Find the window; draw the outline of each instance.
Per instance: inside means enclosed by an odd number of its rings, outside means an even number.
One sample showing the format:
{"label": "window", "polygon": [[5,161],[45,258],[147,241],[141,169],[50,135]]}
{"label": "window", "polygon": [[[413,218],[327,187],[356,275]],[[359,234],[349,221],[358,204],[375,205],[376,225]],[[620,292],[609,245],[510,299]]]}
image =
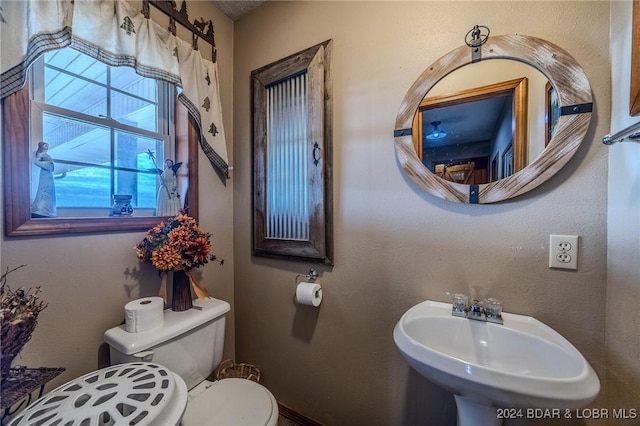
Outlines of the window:
{"label": "window", "polygon": [[[111,208],[115,195],[131,196],[131,204],[137,216],[155,216],[159,183],[158,174],[163,168],[165,158],[175,160],[173,121],[173,86],[164,82],[140,76],[131,67],[112,67],[69,47],[48,52],[34,64],[31,79],[33,86],[31,93],[31,150],[35,152],[40,140],[48,144],[48,154],[53,160],[55,209],[35,204],[32,210],[33,217],[85,217],[113,215]],[[39,193],[41,166],[32,161],[31,200],[35,199]]]}
{"label": "window", "polygon": [[253,156],[253,200],[254,208],[253,223],[254,227],[253,254],[264,256],[283,256],[289,258],[333,264],[332,235],[332,169],[331,84],[330,73],[331,41],[329,40],[252,72]]}
{"label": "window", "polygon": [[[175,89],[165,83],[140,77],[129,68],[107,66],[70,49],[49,52],[33,68],[29,81],[21,90],[2,100],[4,178],[5,234],[11,236],[93,232],[140,231],[149,229],[159,221],[155,215],[158,177],[154,168],[163,168],[164,159],[169,158],[182,163],[179,173],[179,186],[181,198],[190,215],[198,218],[197,150],[200,137],[197,124],[175,95]],[[40,141],[48,142],[54,166],[53,174],[58,210],[55,217],[32,215],[31,206],[37,188],[39,171],[34,165],[34,152]],[[110,216],[113,194],[131,194],[134,211],[133,216]],[[148,152],[153,153],[154,163]]]}

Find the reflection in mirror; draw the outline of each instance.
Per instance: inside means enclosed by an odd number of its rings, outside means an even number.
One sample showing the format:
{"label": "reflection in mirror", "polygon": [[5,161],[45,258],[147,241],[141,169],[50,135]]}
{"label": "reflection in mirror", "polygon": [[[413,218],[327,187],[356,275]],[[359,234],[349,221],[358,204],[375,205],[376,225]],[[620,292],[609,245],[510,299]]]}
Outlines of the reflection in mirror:
{"label": "reflection in mirror", "polygon": [[[421,103],[414,122],[414,139],[418,155],[429,170],[442,178],[459,183],[472,184],[488,183],[510,175],[515,171],[521,170],[526,164],[527,137],[525,133],[526,123],[527,78],[472,89],[443,96],[425,98]],[[470,173],[461,180],[452,173],[452,167],[456,167],[466,165]],[[436,129],[438,124],[443,128],[436,133],[430,128]]]}
{"label": "reflection in mirror", "polygon": [[560,114],[558,94],[549,81],[545,86],[545,147],[547,146],[554,135]]}
{"label": "reflection in mirror", "polygon": [[[446,180],[467,184],[482,184],[496,181],[509,176],[525,167],[543,151],[545,145],[539,135],[545,134],[545,96],[549,82],[543,74],[531,66],[514,60],[497,59],[470,64],[451,73],[436,84],[421,102],[413,123],[413,140],[417,155],[431,172]],[[435,140],[431,135],[435,123],[439,123],[440,137]],[[467,174],[453,171],[462,168],[467,169]]]}
{"label": "reflection in mirror", "polygon": [[[497,93],[486,99],[470,100],[466,103],[449,106],[440,106],[433,108],[421,109],[418,115],[423,124],[416,136],[422,143],[421,151],[423,164],[436,175],[450,181],[468,184],[479,184],[494,181],[512,174],[514,166],[513,160],[516,149],[513,103],[514,93]],[[440,131],[435,138],[426,124],[442,115],[447,117],[448,124],[443,125],[447,132],[442,138]],[[461,167],[468,170],[469,174],[454,174],[454,170]],[[454,123],[458,118],[460,123]],[[438,120],[433,122],[437,123],[442,121]]]}

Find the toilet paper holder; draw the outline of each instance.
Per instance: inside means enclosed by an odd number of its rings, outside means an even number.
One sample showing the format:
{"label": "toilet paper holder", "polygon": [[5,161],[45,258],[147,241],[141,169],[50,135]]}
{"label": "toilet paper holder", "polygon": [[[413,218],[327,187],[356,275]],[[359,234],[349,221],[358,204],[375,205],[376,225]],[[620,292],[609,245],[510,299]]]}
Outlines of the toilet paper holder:
{"label": "toilet paper holder", "polygon": [[[296,286],[300,283],[299,279],[302,277],[308,281],[315,281],[318,277],[319,276],[317,270],[311,268],[307,274],[300,273],[296,277],[294,286]],[[318,290],[317,292],[316,290],[316,298],[318,295],[318,293],[322,290]]]}
{"label": "toilet paper holder", "polygon": [[311,269],[307,274],[297,274],[295,281],[295,302],[299,305],[306,305],[318,308],[322,301],[322,288],[320,284],[316,282],[318,277],[318,273],[315,269]]}
{"label": "toilet paper holder", "polygon": [[297,285],[299,281],[297,280],[301,277],[303,277],[308,280],[315,281],[318,277],[318,272],[314,269],[310,269],[308,273],[306,274],[298,274],[296,277],[295,281],[295,285]]}

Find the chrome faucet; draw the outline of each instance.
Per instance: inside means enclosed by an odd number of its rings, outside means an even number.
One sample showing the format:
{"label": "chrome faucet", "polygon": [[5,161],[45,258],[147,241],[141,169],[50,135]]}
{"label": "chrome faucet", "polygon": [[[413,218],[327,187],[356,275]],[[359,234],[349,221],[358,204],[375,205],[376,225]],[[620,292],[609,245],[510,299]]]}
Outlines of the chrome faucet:
{"label": "chrome faucet", "polygon": [[499,324],[503,324],[502,313],[502,304],[498,299],[489,298],[482,302],[475,300],[469,305],[467,296],[462,294],[454,294],[453,296],[452,315],[469,319],[486,322],[490,322]]}

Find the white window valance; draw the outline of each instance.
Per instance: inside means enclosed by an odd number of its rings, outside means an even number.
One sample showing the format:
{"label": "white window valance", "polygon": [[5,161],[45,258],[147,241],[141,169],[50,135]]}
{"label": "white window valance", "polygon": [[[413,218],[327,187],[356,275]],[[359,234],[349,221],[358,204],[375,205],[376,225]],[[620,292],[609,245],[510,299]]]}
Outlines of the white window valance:
{"label": "white window valance", "polygon": [[212,165],[223,178],[228,177],[228,158],[222,118],[217,64],[207,60],[189,43],[179,39],[123,0],[32,0],[26,1],[0,0],[0,99],[18,91],[25,83],[28,69],[35,60],[45,52],[70,46],[100,61],[112,66],[132,66],[140,75],[170,82],[182,88],[182,93],[178,96],[200,127],[200,145]]}

